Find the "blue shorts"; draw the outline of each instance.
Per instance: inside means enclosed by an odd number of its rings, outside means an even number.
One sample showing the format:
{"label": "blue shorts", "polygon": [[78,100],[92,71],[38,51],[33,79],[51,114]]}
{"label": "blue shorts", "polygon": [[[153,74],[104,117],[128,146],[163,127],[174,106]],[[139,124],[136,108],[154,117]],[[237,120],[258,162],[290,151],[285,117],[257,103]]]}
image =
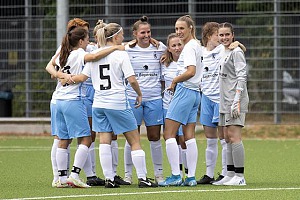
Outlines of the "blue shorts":
{"label": "blue shorts", "polygon": [[131,109],[121,110],[117,110],[101,108],[97,108],[93,107],[92,126],[93,131],[98,132],[114,132],[115,135],[121,134],[127,132],[137,129],[137,123],[133,113]]}
{"label": "blue shorts", "polygon": [[[183,133],[182,126],[181,124],[177,132],[178,137],[179,136],[183,136]],[[164,121],[165,123],[166,112],[167,114],[167,109],[164,109]]]}
{"label": "blue shorts", "polygon": [[219,104],[212,101],[206,96],[203,93],[201,101],[200,121],[201,124],[207,126],[212,127],[214,128],[218,126],[219,118]]}
{"label": "blue shorts", "polygon": [[185,125],[189,123],[196,123],[197,119],[197,114],[200,101],[200,92],[183,87],[181,84],[177,84],[174,96],[172,100],[169,105],[168,112],[167,110],[166,118],[179,122]]}
{"label": "blue shorts", "polygon": [[146,126],[162,125],[163,123],[163,106],[162,99],[158,99],[149,101],[142,101],[142,105],[140,107],[136,108],[134,107],[136,101],[131,99],[129,99],[129,102],[135,117],[138,125],[140,126],[142,124],[142,120],[144,120]]}
{"label": "blue shorts", "polygon": [[86,109],[82,101],[83,100],[57,100],[56,103],[56,120],[57,134],[60,139],[69,139],[89,136],[91,135],[90,130]]}
{"label": "blue shorts", "polygon": [[56,113],[56,103],[52,103],[51,101],[50,106],[51,122],[51,135],[53,136],[57,136],[56,123],[56,117],[55,119]]}
{"label": "blue shorts", "polygon": [[95,91],[93,87],[93,85],[84,85],[85,87],[85,97],[83,98],[83,102],[86,107],[87,111],[87,114],[89,118],[92,117],[92,107],[94,96]]}

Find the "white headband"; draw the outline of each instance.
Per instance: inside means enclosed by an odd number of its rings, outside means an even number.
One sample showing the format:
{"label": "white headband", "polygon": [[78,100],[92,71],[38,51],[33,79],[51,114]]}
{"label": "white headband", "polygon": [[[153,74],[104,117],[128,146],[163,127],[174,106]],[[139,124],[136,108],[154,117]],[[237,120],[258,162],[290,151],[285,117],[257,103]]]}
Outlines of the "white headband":
{"label": "white headband", "polygon": [[119,33],[122,29],[122,26],[117,32],[112,35],[108,37],[105,38],[108,39],[113,37]]}

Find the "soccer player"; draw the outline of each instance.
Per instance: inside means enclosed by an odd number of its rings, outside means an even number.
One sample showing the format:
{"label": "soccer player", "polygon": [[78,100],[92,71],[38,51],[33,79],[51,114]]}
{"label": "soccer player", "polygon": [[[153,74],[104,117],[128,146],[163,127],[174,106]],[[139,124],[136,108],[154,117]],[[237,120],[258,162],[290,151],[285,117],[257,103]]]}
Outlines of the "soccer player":
{"label": "soccer player", "polygon": [[[199,87],[202,74],[202,52],[201,45],[196,38],[195,31],[195,23],[188,14],[177,19],[175,26],[176,33],[184,43],[184,47],[177,62],[178,64],[178,75],[173,80],[168,90],[175,92],[172,100],[170,103],[166,116],[164,134],[164,138],[166,142],[166,150],[168,159],[171,166],[172,175],[163,182],[159,183],[159,186],[168,186],[172,185],[177,186],[182,184],[184,186],[196,186],[195,174],[198,157],[198,151],[195,136],[195,129],[197,118],[197,113],[200,101],[200,92]],[[186,156],[187,157],[188,173],[187,177],[183,183],[180,175],[179,162],[179,151],[175,137],[178,130],[181,124],[182,124],[185,141],[187,147]]]}
{"label": "soccer player", "polygon": [[[167,110],[171,101],[173,97],[173,93],[170,91],[165,89],[172,85],[171,84],[173,80],[177,75],[177,62],[184,45],[183,44],[183,43],[179,37],[176,33],[172,33],[168,35],[167,40],[167,49],[164,54],[163,54],[161,59],[164,65],[162,67],[162,76],[164,83],[164,87],[163,98],[164,120],[165,121]],[[182,178],[183,176],[183,165],[184,167],[185,175],[187,175],[188,171],[186,160],[186,147],[182,130],[182,126],[180,126],[179,130],[178,130],[176,138],[179,150],[180,174]]]}
{"label": "soccer player", "polygon": [[[160,132],[163,121],[162,91],[161,76],[161,66],[160,59],[167,46],[160,42],[158,48],[151,43],[151,27],[146,16],[144,16],[133,24],[133,35],[135,39],[134,41],[127,44],[125,48],[129,55],[131,63],[142,92],[143,94],[142,105],[136,109],[135,104],[135,93],[132,87],[128,84],[127,90],[129,101],[138,124],[138,128],[139,132],[142,124],[143,119],[147,130],[147,135],[150,145],[152,160],[154,167],[154,173],[156,182],[160,182],[164,180],[163,177],[162,154],[162,149],[160,137],[161,136]],[[126,141],[124,153],[125,171],[124,180],[132,184],[132,162],[130,150],[130,147]]]}
{"label": "soccer player", "polygon": [[247,89],[247,66],[244,53],[241,48],[236,48],[233,50],[228,49],[229,45],[234,41],[234,31],[233,26],[229,23],[226,22],[219,25],[219,40],[225,47],[224,62],[220,70],[220,125],[226,127],[225,136],[227,144],[227,175],[221,180],[212,184],[215,185],[223,185],[242,186],[247,185],[244,176],[244,168],[245,152],[242,140],[242,128],[245,124],[245,117],[248,107],[249,99]]}
{"label": "soccer player", "polygon": [[[57,183],[56,187],[67,187],[70,185],[77,187],[91,187],[83,182],[79,179],[79,174],[85,163],[88,155],[88,149],[91,143],[90,130],[89,125],[87,128],[88,122],[87,113],[81,98],[82,97],[81,90],[81,85],[74,86],[64,85],[58,82],[56,89],[56,113],[55,118],[56,130],[59,140],[59,142],[56,154],[57,166],[59,174],[59,183]],[[61,70],[67,73],[80,73],[85,62],[98,59],[109,53],[100,52],[97,54],[87,54],[85,50],[89,42],[88,32],[87,29],[77,26],[73,26],[69,30],[63,40],[59,54],[54,61],[53,64],[59,66]],[[67,171],[67,160],[68,154],[67,149],[73,137],[78,139],[78,148],[75,154],[74,164],[70,175],[67,179],[68,172]],[[47,65],[46,70],[52,75],[57,78],[59,78],[58,73],[54,67]]]}
{"label": "soccer player", "polygon": [[[67,83],[76,83],[85,81],[89,77],[91,77],[95,93],[93,105],[93,130],[100,133],[100,143],[99,148],[101,165],[106,179],[105,188],[115,188],[120,186],[114,181],[114,174],[112,165],[111,142],[113,133],[117,135],[123,133],[131,148],[131,152],[132,160],[136,169],[139,182],[138,187],[157,187],[157,184],[152,182],[146,176],[147,171],[146,168],[145,153],[142,149],[140,143],[140,137],[137,128],[137,123],[127,99],[125,84],[125,78],[136,93],[135,98],[135,107],[141,106],[142,98],[142,94],[137,81],[127,53],[122,51],[116,51],[97,62],[87,63],[81,74],[73,77],[70,76],[65,79],[70,81]],[[113,45],[121,44],[124,38],[123,35],[123,30],[121,26],[115,23],[109,23],[108,25],[98,30],[97,35],[98,44],[103,48],[107,48]],[[99,50],[92,52],[96,54],[101,50]]]}

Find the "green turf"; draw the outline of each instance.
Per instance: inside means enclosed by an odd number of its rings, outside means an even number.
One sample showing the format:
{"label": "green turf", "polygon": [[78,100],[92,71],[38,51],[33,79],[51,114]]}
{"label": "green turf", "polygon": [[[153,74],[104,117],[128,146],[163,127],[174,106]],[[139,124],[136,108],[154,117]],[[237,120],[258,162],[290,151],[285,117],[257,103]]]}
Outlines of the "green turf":
{"label": "green turf", "polygon": [[[102,187],[95,187],[87,189],[79,189],[71,188],[63,189],[51,188],[52,176],[50,157],[50,151],[52,143],[52,137],[28,137],[0,136],[0,168],[1,172],[0,191],[0,199],[10,199],[14,198],[25,199],[64,199],[68,198],[87,199],[131,199],[129,200],[140,199],[191,199],[300,199],[300,178],[299,174],[300,160],[300,140],[244,140],[246,155],[245,173],[247,186],[241,187],[207,186],[185,187],[175,187],[143,189],[137,188],[137,181],[135,177],[134,184],[130,186],[123,186],[117,189],[106,189]],[[198,135],[197,141],[199,153],[198,166],[196,176],[198,180],[205,172],[205,148],[206,142]],[[148,177],[153,177],[153,169],[149,149],[149,144],[147,140],[142,138],[142,145],[146,153],[148,173]],[[124,176],[123,163],[123,154],[124,138],[120,137],[118,141],[120,147],[119,156],[119,165],[118,174]],[[164,157],[164,172],[165,176],[170,175],[170,169],[165,152],[165,148],[163,145]],[[100,168],[98,153],[98,147],[96,151],[97,159],[97,174],[103,178],[102,172]],[[219,157],[215,176],[221,170],[220,157]],[[73,143],[71,150],[73,158],[75,148],[75,143]],[[80,175],[84,178],[84,172]]]}

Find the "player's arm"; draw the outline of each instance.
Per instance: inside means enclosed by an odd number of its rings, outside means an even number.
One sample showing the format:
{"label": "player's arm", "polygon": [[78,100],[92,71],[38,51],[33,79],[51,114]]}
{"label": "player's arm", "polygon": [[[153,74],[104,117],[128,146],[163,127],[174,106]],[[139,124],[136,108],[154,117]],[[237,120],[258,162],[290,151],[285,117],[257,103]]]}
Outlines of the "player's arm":
{"label": "player's arm", "polygon": [[87,62],[96,61],[100,59],[105,57],[116,50],[125,50],[125,47],[122,45],[114,45],[114,46],[107,48],[97,52],[98,53],[93,54],[89,53],[84,56],[84,61]]}
{"label": "player's arm", "polygon": [[236,42],[232,42],[228,48],[230,49],[234,49],[239,46],[243,51],[244,52],[246,52],[247,49],[246,48],[243,44],[238,41],[234,41]]}
{"label": "player's arm", "polygon": [[142,94],[138,83],[134,75],[130,76],[127,79],[129,83],[134,90],[138,96],[137,95],[135,106],[136,108],[140,106],[142,102]]}
{"label": "player's arm", "polygon": [[56,67],[58,67],[55,62],[56,58],[59,56],[59,52],[54,56],[53,56],[51,60],[48,63],[45,69],[46,69],[46,71],[50,74],[52,79],[58,78],[57,75],[57,71],[58,71]]}
{"label": "player's arm", "polygon": [[191,65],[187,67],[187,71],[186,71],[182,74],[178,76],[176,76],[173,80],[171,86],[167,89],[169,90],[173,92],[174,92],[175,88],[177,84],[177,83],[186,81],[187,80],[193,77],[194,75],[195,77],[196,71],[196,66],[192,65]]}

